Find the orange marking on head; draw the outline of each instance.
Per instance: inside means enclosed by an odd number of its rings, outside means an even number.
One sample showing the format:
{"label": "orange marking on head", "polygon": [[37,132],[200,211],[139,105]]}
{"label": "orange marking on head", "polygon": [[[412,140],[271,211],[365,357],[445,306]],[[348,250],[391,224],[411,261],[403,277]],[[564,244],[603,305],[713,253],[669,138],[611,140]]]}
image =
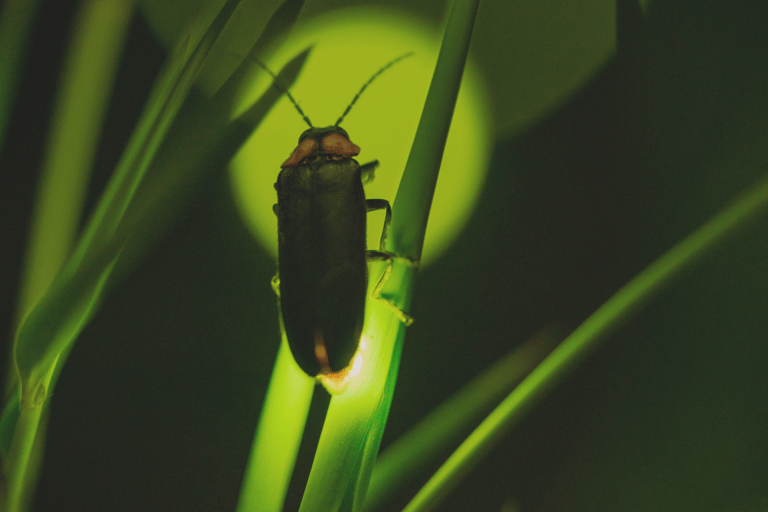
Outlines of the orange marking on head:
{"label": "orange marking on head", "polygon": [[315,152],[317,148],[317,144],[315,140],[311,138],[307,138],[299,143],[299,144],[289,157],[281,166],[281,168],[294,167],[300,165],[301,161],[308,157]]}
{"label": "orange marking on head", "polygon": [[348,138],[341,134],[336,132],[331,132],[323,137],[321,144],[321,152],[337,155],[345,158],[349,158],[356,156],[360,153],[360,148],[351,142]]}

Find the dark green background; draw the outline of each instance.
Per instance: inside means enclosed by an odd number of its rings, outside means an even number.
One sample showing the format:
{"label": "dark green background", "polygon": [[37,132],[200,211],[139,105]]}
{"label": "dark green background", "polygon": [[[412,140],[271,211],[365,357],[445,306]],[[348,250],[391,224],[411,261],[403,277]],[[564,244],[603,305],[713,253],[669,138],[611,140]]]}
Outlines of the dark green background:
{"label": "dark green background", "polygon": [[[420,274],[401,370],[384,444],[389,443],[478,372],[546,324],[572,329],[638,271],[711,216],[768,169],[768,7],[757,1],[656,1],[643,21],[631,15],[631,2],[621,2],[618,54],[563,106],[516,137],[497,141],[485,191],[469,226],[446,256]],[[47,450],[35,510],[232,511],[278,341],[275,300],[269,285],[276,263],[252,241],[235,212],[224,168],[221,175],[141,266],[114,290],[74,348],[52,398]],[[499,510],[505,500],[512,499],[526,511],[768,511],[768,223],[764,216],[708,256],[613,337],[551,395],[460,486],[439,510]],[[42,142],[72,12],[71,2],[47,0],[43,4],[9,134],[0,156],[2,235],[1,329],[10,339],[13,306]],[[100,150],[89,205],[103,187],[140,109],[164,53],[141,19],[134,22]],[[328,397],[319,389],[286,509],[296,510]],[[391,505],[400,508],[423,482],[416,482]]]}

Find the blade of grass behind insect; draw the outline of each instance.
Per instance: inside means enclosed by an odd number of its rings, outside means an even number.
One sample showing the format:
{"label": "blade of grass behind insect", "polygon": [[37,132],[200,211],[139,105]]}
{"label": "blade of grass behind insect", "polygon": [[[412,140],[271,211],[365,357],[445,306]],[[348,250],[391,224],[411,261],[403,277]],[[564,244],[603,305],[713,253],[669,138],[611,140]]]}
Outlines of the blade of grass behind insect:
{"label": "blade of grass behind insect", "polygon": [[[300,510],[324,512],[362,510],[370,476],[390,407],[406,328],[392,309],[380,301],[367,300],[366,321],[361,344],[368,347],[363,370],[350,382],[347,390],[332,398]],[[479,0],[459,0],[453,4],[433,77],[415,139],[393,207],[393,216],[386,247],[389,252],[419,261],[428,215],[446,140],[463,72]],[[403,259],[394,259],[391,273],[381,293],[393,305],[403,311],[409,311],[416,268]],[[386,265],[379,262],[370,273],[369,296]]]}
{"label": "blade of grass behind insect", "polygon": [[[114,265],[118,253],[124,256],[127,240],[132,237],[129,245],[130,262],[121,262],[119,270],[123,274],[170,222],[193,191],[215,169],[221,170],[250,135],[280,97],[280,93],[272,87],[235,121],[228,122],[228,109],[216,102],[211,102],[191,113],[185,111],[187,93],[203,60],[238,2],[231,1],[226,4],[184,65],[184,44],[154,89],[142,118],[76,252],[69,262],[68,268],[45,302],[52,307],[39,307],[37,313],[40,317],[52,319],[45,325],[55,328],[67,310],[57,306],[62,299],[73,305],[83,301],[88,305],[81,313],[95,304],[94,288],[99,281],[99,291],[104,282],[98,272]],[[285,0],[290,9],[280,8],[267,25],[265,36],[258,40],[267,45],[295,22],[297,0]],[[278,77],[281,85],[294,83],[309,53],[305,51],[286,65]],[[176,115],[187,112],[191,119],[171,125]],[[141,184],[147,174],[154,178],[149,185]],[[83,315],[79,321],[83,323],[88,319]],[[35,321],[27,325],[35,328]]]}
{"label": "blade of grass behind insect", "polygon": [[531,408],[550,390],[567,375],[614,330],[625,322],[653,297],[666,287],[684,270],[689,269],[694,262],[708,251],[768,208],[768,176],[758,182],[732,204],[664,254],[624,286],[590,316],[553,351],[520,385],[516,387],[450,457],[405,508],[405,512],[427,511],[436,508],[450,491]]}
{"label": "blade of grass behind insect", "polygon": [[[297,367],[284,340],[273,373],[249,459],[238,505],[237,511],[281,511],[294,463],[315,381],[307,377]],[[194,169],[203,162],[205,167],[222,169],[282,96],[281,90],[291,87],[299,75],[310,53],[310,47],[289,61],[274,79],[281,88],[269,87],[258,101],[221,129],[213,129],[207,123],[208,132],[197,134],[195,140],[179,159],[191,174],[198,173]],[[145,240],[149,234],[146,229],[158,219],[158,208],[167,208],[166,199],[170,189],[177,190],[178,182],[165,172],[136,203],[142,206],[129,209],[120,230]],[[210,140],[217,140],[216,149],[211,154],[199,155],[197,150],[210,144]],[[214,116],[221,121],[222,116]]]}
{"label": "blade of grass behind insect", "polygon": [[92,244],[106,244],[116,229],[174,120],[197,76],[199,70],[216,40],[240,0],[227,0],[207,31],[177,74],[171,77],[170,83],[163,84],[162,91],[145,110],[146,114],[142,118],[101,199],[76,251],[75,260],[80,261],[85,258],[85,253],[90,250]]}
{"label": "blade of grass behind insect", "polygon": [[290,350],[281,320],[281,343],[260,416],[250,453],[242,486],[240,492],[236,512],[281,512],[282,510],[301,441],[315,385],[315,380],[307,376],[297,365]]}
{"label": "blade of grass behind insect", "polygon": [[[42,412],[40,405],[53,387],[61,367],[57,360],[65,358],[74,340],[95,310],[97,301],[116,263],[121,257],[127,243],[134,237],[140,240],[129,245],[143,243],[143,234],[152,232],[156,218],[153,214],[164,206],[161,200],[173,194],[163,195],[157,189],[156,202],[143,202],[141,207],[131,207],[116,233],[102,250],[94,250],[72,275],[65,275],[54,282],[49,290],[28,316],[30,331],[20,331],[20,336],[46,329],[45,321],[49,319],[57,330],[53,334],[61,349],[45,368],[49,372],[37,374],[35,394],[27,397],[22,396],[20,416],[16,420],[18,426],[15,430],[9,460],[17,461],[13,467],[23,468],[22,464],[28,457]],[[201,155],[199,159],[190,161],[190,165],[206,166],[223,169],[228,161],[266,115],[282,94],[276,88],[269,88],[259,100],[237,119],[226,126],[210,153]],[[281,83],[292,84],[298,76],[310,51],[306,50],[290,61],[277,76]],[[15,420],[15,411],[6,407],[0,425]],[[68,298],[78,302],[69,302],[64,312],[57,305]],[[24,473],[11,473],[22,478]],[[44,315],[39,319],[35,318],[37,314]],[[169,181],[163,185],[173,186]]]}
{"label": "blade of grass behind insect", "polygon": [[[208,108],[198,114],[192,113],[191,120],[180,119],[180,124],[192,128],[169,135],[168,148],[159,154],[130,207],[126,212],[114,238],[118,240],[127,240],[130,236],[130,242],[125,248],[112,279],[117,281],[130,270],[155,241],[180,214],[189,201],[205,184],[227,168],[228,163],[242,145],[251,135],[282,96],[281,90],[269,86],[258,100],[232,121]],[[275,80],[276,84],[291,86],[298,77],[310,53],[309,47],[289,61],[280,71]]]}
{"label": "blade of grass behind insect", "polygon": [[76,19],[54,108],[44,154],[31,223],[29,240],[22,277],[18,312],[19,316],[26,312],[43,294],[70,255],[82,213],[82,207],[88,185],[92,164],[107,108],[116,71],[134,9],[133,0],[114,1],[108,6],[98,0],[83,3]]}
{"label": "blade of grass behind insect", "polygon": [[[117,63],[122,50],[128,25],[131,20],[133,1],[114,2],[107,10],[100,2],[84,2],[75,20],[72,39],[69,43],[61,82],[57,94],[33,212],[17,307],[17,323],[23,315],[45,291],[64,263],[71,250],[80,216],[95,146],[106,109]],[[0,444],[5,452],[9,450],[15,422],[6,419],[5,412],[1,422],[9,428],[0,431]],[[23,6],[11,1],[4,6],[4,16],[9,10],[30,11],[34,5]],[[6,33],[0,28],[0,39],[5,44],[11,44],[9,38],[22,28],[14,27]],[[9,390],[17,385],[15,367],[9,368],[7,386]],[[14,416],[19,415],[6,407],[5,411]],[[2,55],[3,67],[9,64]],[[4,75],[0,80],[7,85]]]}
{"label": "blade of grass behind insect", "polygon": [[[229,161],[256,129],[282,95],[279,90],[292,85],[300,73],[309,54],[309,48],[295,57],[282,68],[276,79],[281,88],[270,87],[237,118],[229,120],[237,91],[247,86],[251,79],[249,74],[235,72],[220,91],[211,98],[203,98],[198,94],[184,102],[157,154],[122,218],[111,243],[116,247],[130,237],[130,242],[123,250],[112,280],[117,280],[134,266],[154,243],[182,213],[193,197],[222,170],[226,169]],[[277,44],[295,23],[304,0],[286,0],[273,14],[252,49],[251,54],[260,48]],[[245,59],[241,68],[258,67],[252,59]]]}
{"label": "blade of grass behind insect", "polygon": [[382,506],[388,497],[396,494],[404,484],[421,474],[438,456],[457,444],[461,435],[466,435],[481,417],[486,414],[516,385],[541,362],[563,336],[552,327],[541,331],[499,360],[424,418],[419,423],[382,453],[377,459],[366,501],[366,510],[376,510]]}
{"label": "blade of grass behind insect", "polygon": [[[70,289],[70,295],[89,297],[88,293],[71,291],[94,285],[107,261],[98,260],[119,253],[119,259],[108,275],[110,284],[124,276],[170,222],[169,218],[181,208],[177,203],[182,202],[192,187],[188,181],[199,182],[213,171],[225,169],[228,162],[266,116],[283,94],[272,86],[243,114],[222,128],[211,130],[203,124],[204,131],[195,133],[197,138],[176,162],[187,172],[186,182],[169,173],[161,174],[162,178],[141,184],[148,189],[138,194],[126,212],[109,244],[100,251],[94,251],[94,256],[79,267],[76,276],[70,280],[62,280]],[[280,72],[276,78],[279,83],[293,84],[301,71],[310,51],[308,48],[291,60]],[[55,303],[64,291],[53,288],[47,295]],[[57,364],[51,382],[51,390],[56,380],[62,364]],[[65,359],[72,345],[67,345],[59,357],[60,362]]]}
{"label": "blade of grass behind insect", "polygon": [[8,121],[12,110],[21,72],[22,72],[31,29],[37,14],[40,0],[5,0],[0,13],[0,155],[2,152],[3,144]]}
{"label": "blade of grass behind insect", "polygon": [[[235,70],[216,93],[213,98],[214,102],[221,104],[220,111],[230,113],[239,104],[241,96],[246,88],[252,83],[252,77],[257,73],[264,72],[258,61],[264,62],[268,59],[273,49],[280,47],[288,36],[296,22],[306,0],[285,0],[273,13],[263,31],[246,56]],[[279,85],[285,89],[284,85]]]}
{"label": "blade of grass behind insect", "polygon": [[479,0],[455,0],[450,15],[433,77],[414,141],[392,208],[392,217],[386,249],[397,255],[409,257],[415,261],[420,260],[431,205],[441,163],[467,56]]}
{"label": "blade of grass behind insect", "polygon": [[[141,127],[134,131],[133,141],[135,146],[139,146],[140,133],[146,136],[153,123],[153,119],[160,115],[164,103],[178,81],[186,57],[183,49],[173,57],[166,66],[165,70],[157,80],[143,115],[143,122],[139,122]],[[54,282],[58,282],[59,288],[67,280],[60,274]],[[70,256],[68,263],[71,269],[77,266],[74,257]],[[56,307],[55,304],[66,299],[60,298],[53,301],[55,310],[61,310],[67,308]],[[50,324],[52,319],[46,320],[46,315],[40,315],[40,320]],[[124,160],[128,159],[132,152],[128,149],[123,156]],[[51,286],[46,291],[46,295],[51,295],[55,287]],[[34,323],[31,319],[24,318],[20,328],[27,322]],[[104,265],[110,265],[111,259],[100,263]],[[45,309],[38,302],[35,308]],[[93,271],[88,274],[93,278]],[[31,310],[27,316],[32,315]],[[22,342],[22,350],[25,348]],[[116,247],[115,251],[120,249]]]}
{"label": "blade of grass behind insect", "polygon": [[[213,170],[221,171],[243,143],[252,133],[283,94],[272,86],[242,115],[221,129],[207,132],[210,137],[204,143],[192,144],[192,148],[208,148],[204,153],[191,150],[185,154],[187,158],[177,160],[191,177],[181,183],[166,173],[161,180],[154,181],[145,193],[141,194],[132,202],[109,245],[95,255],[103,257],[120,252],[114,269],[109,272],[107,286],[125,275],[169,223],[169,218],[182,207],[178,205],[191,192],[187,189],[191,188],[189,181],[198,182]],[[69,282],[70,288],[92,284],[105,264],[96,259],[91,259],[78,269],[77,279]],[[293,84],[300,73],[309,53],[309,48],[290,61],[280,72],[277,79],[281,83]],[[68,344],[61,352],[48,388],[53,388],[72,345]],[[13,411],[6,407],[4,413]],[[48,294],[55,297],[57,293],[53,292]],[[210,147],[210,141],[216,142]],[[89,294],[80,293],[83,297]]]}
{"label": "blade of grass behind insect", "polygon": [[[216,173],[226,168],[229,160],[261,122],[281,95],[274,87],[269,88],[262,96],[235,119],[229,121],[240,90],[248,87],[252,79],[250,72],[255,68],[262,71],[254,59],[247,57],[214,96],[185,102],[135,197],[121,222],[119,239],[132,235],[132,242],[128,245],[117,267],[115,280],[129,271],[173,221],[182,216],[182,212],[192,199]],[[277,46],[295,23],[304,0],[286,0],[276,9],[248,55],[258,55],[264,48]],[[305,50],[280,70],[277,81],[282,89],[293,84],[303,66],[309,51]]]}
{"label": "blade of grass behind insect", "polygon": [[[50,385],[60,356],[66,353],[92,314],[109,275],[122,250],[122,245],[113,243],[112,235],[165,132],[191,85],[200,62],[215,38],[215,30],[221,30],[218,26],[201,43],[181,71],[162,85],[163,92],[155,97],[162,99],[160,109],[146,109],[157,112],[157,116],[145,116],[146,123],[139,127],[147,129],[137,131],[106,190],[77,247],[61,271],[41,299],[22,320],[16,334],[14,346],[14,358],[21,385],[20,409],[6,467],[8,487],[5,510],[14,512],[20,509],[23,495],[28,494],[35,475],[28,474],[27,470],[42,414],[42,405],[50,390]],[[221,27],[226,20],[227,15],[217,18]],[[110,248],[111,252],[106,254],[103,248]]]}
{"label": "blade of grass behind insect", "polygon": [[[20,317],[43,294],[61,268],[70,252],[81,214],[84,196],[116,69],[133,11],[133,0],[115,2],[106,9],[102,2],[89,1],[82,4],[75,21],[73,35],[69,43],[63,75],[58,90],[39,181],[17,307]],[[30,459],[38,460],[40,454],[33,451],[40,416],[37,412],[29,416],[20,410],[16,368],[11,368],[8,386],[17,388],[12,393],[8,406],[3,409],[1,438],[7,474],[6,511],[21,508],[36,481],[36,463],[29,464]]]}
{"label": "blade of grass behind insect", "polygon": [[[218,17],[208,36],[204,37],[181,70],[169,83],[163,84],[165,91],[156,97],[160,106],[150,104],[147,115],[141,120],[138,128],[95,210],[74,252],[52,286],[46,294],[23,320],[17,332],[14,354],[18,371],[22,380],[22,408],[36,407],[39,403],[30,399],[35,396],[41,400],[46,396],[38,388],[43,375],[50,373],[49,367],[58,356],[64,346],[72,342],[91,314],[99,293],[123,246],[122,241],[114,242],[113,236],[149,165],[193,82],[197,70],[228,16],[226,12]],[[89,267],[84,277],[79,275],[80,267]],[[236,2],[231,0],[227,4],[232,10]],[[104,248],[110,248],[111,254],[104,254]]]}

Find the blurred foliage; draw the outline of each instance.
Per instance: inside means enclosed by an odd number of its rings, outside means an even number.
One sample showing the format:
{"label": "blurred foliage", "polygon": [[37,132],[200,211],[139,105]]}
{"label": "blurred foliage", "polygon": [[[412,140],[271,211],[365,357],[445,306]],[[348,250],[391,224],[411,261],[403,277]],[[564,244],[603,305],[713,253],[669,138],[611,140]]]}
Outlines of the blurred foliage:
{"label": "blurred foliage", "polygon": [[[576,2],[568,0],[547,0],[532,2],[517,0],[486,0],[480,4],[471,49],[471,56],[488,82],[493,101],[498,133],[508,135],[517,132],[560,103],[578,87],[584,84],[610,57],[615,47],[615,4],[613,0],[592,0]],[[192,2],[177,0],[161,2],[146,0],[139,2],[153,30],[167,46],[176,41],[180,32],[200,14],[202,19],[211,19],[224,0],[196,0]],[[321,2],[308,2],[300,20],[352,6],[379,7],[397,12],[402,17],[420,19],[435,25],[441,24],[446,13],[446,0],[426,0],[418,2],[407,0],[330,0]],[[279,0],[262,0],[265,7],[274,8]],[[194,23],[204,27],[203,21]]]}

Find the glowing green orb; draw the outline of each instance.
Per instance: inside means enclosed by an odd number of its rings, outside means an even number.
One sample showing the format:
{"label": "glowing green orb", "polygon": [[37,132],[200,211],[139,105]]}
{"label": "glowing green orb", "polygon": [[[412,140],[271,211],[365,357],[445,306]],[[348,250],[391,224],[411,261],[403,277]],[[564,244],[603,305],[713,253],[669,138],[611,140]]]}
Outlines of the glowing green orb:
{"label": "glowing green orb", "polygon": [[[301,76],[290,92],[316,127],[333,125],[362,86],[382,66],[399,55],[412,51],[416,53],[387,70],[368,87],[341,124],[361,151],[357,159],[361,164],[377,159],[380,163],[374,181],[366,186],[366,197],[393,200],[409,153],[437,58],[442,35],[434,27],[417,22],[412,16],[367,8],[337,11],[309,20],[295,28],[290,39],[267,64],[276,73],[290,59],[308,46],[315,45]],[[468,62],[444,155],[427,231],[422,265],[442,253],[462,230],[480,194],[492,148],[490,112],[480,78]],[[233,161],[233,188],[241,213],[259,241],[273,253],[277,253],[277,221],[272,209],[277,197],[273,187],[281,165],[296,147],[299,135],[308,127],[289,100],[284,97]],[[383,213],[371,213],[368,217],[369,248],[376,248],[383,226]],[[255,84],[249,98],[256,98],[272,81],[265,78]]]}

